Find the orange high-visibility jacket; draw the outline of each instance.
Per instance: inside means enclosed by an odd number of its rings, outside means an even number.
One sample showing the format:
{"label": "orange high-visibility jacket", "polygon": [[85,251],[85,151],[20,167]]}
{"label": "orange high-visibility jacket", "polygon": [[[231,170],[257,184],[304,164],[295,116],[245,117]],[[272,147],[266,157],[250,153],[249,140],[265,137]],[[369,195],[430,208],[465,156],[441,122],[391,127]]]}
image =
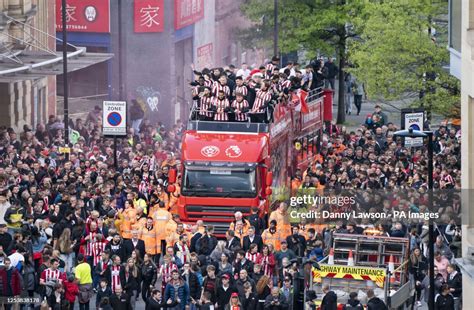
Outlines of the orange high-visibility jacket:
{"label": "orange high-visibility jacket", "polygon": [[166,209],[162,208],[159,208],[153,215],[154,225],[156,228],[156,234],[157,242],[161,244],[161,241],[166,239],[166,226],[168,222],[169,222],[171,218],[171,214]]}
{"label": "orange high-visibility jacket", "polygon": [[132,225],[136,223],[136,210],[132,208],[128,208],[123,211],[123,220],[121,225],[122,229],[122,237],[125,239],[131,239],[132,235],[131,233],[132,227]]}
{"label": "orange high-visibility jacket", "polygon": [[141,231],[143,227],[145,227],[147,219],[146,217],[140,217],[136,222],[136,223],[132,225],[132,229],[139,231]]}
{"label": "orange high-visibility jacket", "polygon": [[145,245],[145,252],[150,255],[160,254],[161,252],[161,248],[157,242],[156,237],[156,231],[157,231],[155,226],[152,227],[154,228],[148,229],[147,227],[143,227],[141,230],[141,239],[144,241]]}
{"label": "orange high-visibility jacket", "polygon": [[273,234],[270,233],[269,229],[265,229],[261,236],[264,244],[272,244],[275,251],[279,251],[281,248],[281,242],[282,240],[280,232],[278,230]]}

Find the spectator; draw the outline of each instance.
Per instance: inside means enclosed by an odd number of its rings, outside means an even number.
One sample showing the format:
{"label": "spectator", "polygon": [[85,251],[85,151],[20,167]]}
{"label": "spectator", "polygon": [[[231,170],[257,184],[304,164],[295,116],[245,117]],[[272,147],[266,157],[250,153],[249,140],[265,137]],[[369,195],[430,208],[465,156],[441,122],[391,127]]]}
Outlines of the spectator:
{"label": "spectator", "polygon": [[74,305],[77,295],[78,297],[79,292],[79,288],[76,282],[76,277],[72,274],[71,274],[67,277],[67,281],[64,282],[64,296],[65,300],[69,303],[69,309],[74,309]]}
{"label": "spectator", "polygon": [[129,258],[123,269],[120,270],[120,280],[121,286],[124,291],[130,298],[130,302],[133,308],[135,308],[135,302],[137,299],[135,296],[137,295],[139,288],[140,274],[138,269],[133,258]]}
{"label": "spectator", "polygon": [[337,295],[332,291],[330,289],[328,285],[323,285],[322,290],[324,296],[321,303],[321,310],[336,310],[337,308]]}
{"label": "spectator", "polygon": [[282,263],[282,261],[285,257],[286,258],[289,260],[296,258],[296,254],[290,249],[288,249],[288,245],[286,240],[283,240],[281,243],[281,250],[279,251],[275,254],[275,258],[279,266],[280,265],[281,267]]}
{"label": "spectator", "polygon": [[[0,278],[2,285],[2,296],[9,297],[13,297],[20,296],[22,289],[22,281],[21,276],[19,272],[15,267],[11,266],[11,261],[8,257],[4,261],[4,266],[0,270]],[[4,304],[7,310],[11,309],[12,304]]]}
{"label": "spectator", "polygon": [[244,283],[245,294],[241,297],[241,302],[243,309],[256,309],[256,308],[258,304],[258,299],[256,294],[253,290],[252,286],[248,281],[245,285]]}
{"label": "spectator", "polygon": [[221,284],[217,287],[216,292],[217,309],[224,309],[227,304],[229,304],[230,298],[231,300],[231,295],[236,294],[238,295],[237,289],[234,287],[230,285],[230,280],[231,278],[229,274],[224,274],[221,278]]}
{"label": "spectator", "polygon": [[287,309],[292,310],[294,305],[294,288],[292,284],[292,279],[290,276],[286,276],[283,281],[283,285],[281,289],[280,288],[280,292],[285,298],[289,308]]}
{"label": "spectator", "polygon": [[447,268],[449,264],[449,260],[438,251],[436,252],[435,253],[435,257],[434,262],[439,272],[443,277],[444,281],[446,281],[448,273]]}
{"label": "spectator", "polygon": [[357,298],[357,293],[355,292],[351,292],[349,295],[349,299],[345,305],[343,306],[343,310],[363,310],[364,308],[363,306]]}
{"label": "spectator", "polygon": [[75,276],[79,282],[79,308],[82,310],[88,310],[89,308],[90,299],[92,298],[92,289],[93,289],[92,285],[91,268],[89,264],[84,261],[84,254],[79,254],[77,258],[79,264],[75,268]]}
{"label": "spectator", "polygon": [[106,279],[104,278],[103,277],[100,281],[100,286],[98,290],[97,289],[96,302],[96,307],[99,308],[101,308],[100,307],[102,300],[106,298],[110,300],[113,294],[110,288]]}
{"label": "spectator", "polygon": [[323,69],[325,73],[325,79],[326,77],[325,86],[327,88],[331,87],[332,90],[335,90],[335,82],[336,74],[337,76],[339,70],[337,66],[334,63],[334,59],[331,57],[329,57],[327,62],[324,65]]}
{"label": "spectator", "polygon": [[113,308],[115,310],[132,310],[133,308],[130,301],[131,296],[122,290],[121,286],[116,286],[115,288],[115,292],[110,298],[110,304]]}
{"label": "spectator", "polygon": [[456,266],[452,264],[450,264],[447,268],[448,275],[447,282],[450,292],[453,297],[454,301],[454,308],[455,310],[459,310],[461,309],[462,287],[462,278],[460,273],[456,270]]}
{"label": "spectator", "polygon": [[374,291],[371,289],[370,288],[367,292],[367,301],[368,299],[367,305],[367,309],[370,310],[383,310],[388,309],[384,302],[382,300],[375,296]]}
{"label": "spectator", "polygon": [[434,245],[434,252],[440,252],[441,255],[445,257],[449,260],[451,260],[453,256],[453,254],[451,250],[448,245],[446,245],[442,236],[438,236]]}
{"label": "spectator", "polygon": [[410,256],[409,267],[408,271],[412,275],[415,282],[416,299],[418,306],[421,306],[421,291],[423,287],[422,282],[425,277],[426,270],[427,268],[427,264],[426,260],[421,252],[421,249],[415,248]]}
{"label": "spectator", "polygon": [[167,303],[171,303],[176,300],[178,309],[184,310],[188,301],[189,295],[189,289],[186,283],[181,279],[178,271],[173,269],[172,274],[172,278],[170,282],[166,286],[165,290],[164,299],[167,300]]}
{"label": "spectator", "polygon": [[147,299],[146,304],[145,310],[158,310],[175,307],[178,303],[177,301],[172,301],[174,302],[169,303],[165,300],[162,297],[160,290],[156,289],[152,289],[151,296]]}
{"label": "spectator", "polygon": [[451,310],[455,309],[455,303],[454,298],[450,292],[450,287],[446,284],[444,284],[441,288],[441,293],[437,294],[435,298],[435,309],[438,310]]}
{"label": "spectator", "polygon": [[273,289],[272,287],[271,293],[265,300],[265,304],[264,309],[267,310],[279,310],[288,309],[288,304],[285,298],[281,293],[280,295],[280,290],[278,287],[274,287]]}

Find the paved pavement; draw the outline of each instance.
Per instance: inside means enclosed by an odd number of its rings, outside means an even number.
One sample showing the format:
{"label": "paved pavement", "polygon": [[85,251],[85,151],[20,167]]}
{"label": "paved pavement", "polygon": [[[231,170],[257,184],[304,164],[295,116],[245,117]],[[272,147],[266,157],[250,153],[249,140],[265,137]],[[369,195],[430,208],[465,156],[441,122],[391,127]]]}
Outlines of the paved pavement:
{"label": "paved pavement", "polygon": [[[362,104],[360,115],[357,115],[357,110],[354,104],[352,104],[352,115],[346,114],[346,121],[344,125],[346,126],[348,130],[352,130],[357,129],[360,125],[364,123],[368,114],[372,114],[374,111],[374,107],[377,103],[382,107],[382,111],[386,113],[389,122],[391,122],[400,128],[401,122],[401,109],[405,108],[409,108],[415,97],[411,96],[407,96],[407,98],[403,100],[398,100],[386,102],[387,101],[366,100],[364,97]],[[338,85],[336,85],[335,95],[333,103],[333,119],[337,119],[337,115]],[[438,115],[433,115],[432,127],[436,128],[440,124],[443,119],[444,118]]]}

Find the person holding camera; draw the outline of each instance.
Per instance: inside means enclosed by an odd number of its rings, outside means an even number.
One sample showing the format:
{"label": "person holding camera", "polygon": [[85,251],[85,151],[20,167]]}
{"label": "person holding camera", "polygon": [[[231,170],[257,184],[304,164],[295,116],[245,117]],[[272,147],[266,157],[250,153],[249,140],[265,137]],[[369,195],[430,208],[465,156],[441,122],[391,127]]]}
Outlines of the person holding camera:
{"label": "person holding camera", "polygon": [[264,309],[267,310],[280,310],[287,309],[290,307],[289,306],[284,295],[280,293],[280,289],[277,287],[273,287],[271,291],[271,293],[266,299],[264,305]]}

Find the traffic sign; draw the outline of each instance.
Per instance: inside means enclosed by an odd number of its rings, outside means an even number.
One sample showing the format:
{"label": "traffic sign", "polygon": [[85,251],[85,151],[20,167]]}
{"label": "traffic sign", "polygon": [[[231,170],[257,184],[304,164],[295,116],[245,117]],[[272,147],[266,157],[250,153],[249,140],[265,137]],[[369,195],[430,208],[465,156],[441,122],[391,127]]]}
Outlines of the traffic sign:
{"label": "traffic sign", "polygon": [[[425,114],[425,110],[420,108],[415,109],[402,109],[401,114],[402,112],[401,123],[401,128],[406,130],[411,129],[418,131],[424,131]],[[423,138],[405,138],[405,147],[417,147],[423,145]]]}
{"label": "traffic sign", "polygon": [[123,136],[126,135],[126,120],[127,106],[125,101],[103,101],[103,135]]}

